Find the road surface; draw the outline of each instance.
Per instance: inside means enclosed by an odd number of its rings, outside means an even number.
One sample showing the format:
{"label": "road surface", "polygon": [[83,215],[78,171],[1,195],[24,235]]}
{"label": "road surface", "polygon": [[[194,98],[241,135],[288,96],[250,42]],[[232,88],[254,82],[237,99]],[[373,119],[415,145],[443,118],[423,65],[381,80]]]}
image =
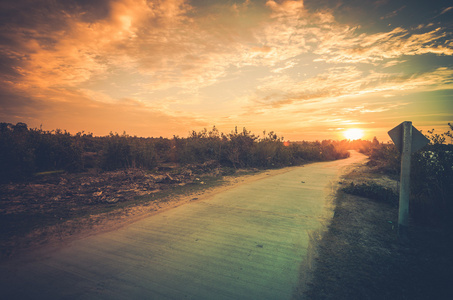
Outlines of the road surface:
{"label": "road surface", "polygon": [[290,299],[299,282],[300,267],[306,258],[310,232],[318,230],[325,220],[332,217],[331,203],[336,184],[347,167],[364,161],[366,157],[353,151],[351,157],[344,160],[309,164],[302,167],[289,168],[287,172],[248,183],[199,201],[183,205],[142,220],[115,231],[97,235],[76,241],[61,249],[33,259],[17,259],[3,263],[0,267],[0,287],[2,299]]}

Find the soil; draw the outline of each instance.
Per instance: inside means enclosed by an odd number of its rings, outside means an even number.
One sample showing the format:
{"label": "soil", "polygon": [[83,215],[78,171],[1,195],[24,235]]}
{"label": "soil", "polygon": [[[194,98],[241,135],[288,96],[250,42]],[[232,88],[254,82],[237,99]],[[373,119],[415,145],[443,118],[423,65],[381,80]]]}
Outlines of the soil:
{"label": "soil", "polygon": [[252,170],[234,170],[221,168],[211,161],[198,165],[190,165],[182,167],[174,164],[165,166],[151,172],[135,169],[105,172],[92,171],[78,174],[60,173],[44,174],[26,182],[4,184],[0,185],[0,261],[7,260],[19,255],[50,248],[58,248],[78,239],[103,232],[112,231],[139,220],[168,209],[204,198],[231,188],[247,181],[257,180],[272,173],[279,174],[286,169],[264,171]]}
{"label": "soil", "polygon": [[[453,239],[440,229],[419,227],[411,223],[408,241],[399,241],[397,232],[398,212],[397,205],[347,194],[340,190],[337,194],[333,219],[322,236],[314,243],[309,265],[311,270],[301,278],[301,285],[294,299],[452,299],[453,291],[453,257],[452,253]],[[376,174],[370,167],[362,166],[344,177],[343,185],[352,182],[357,184],[372,181],[384,186],[397,189],[397,181],[381,174]]]}

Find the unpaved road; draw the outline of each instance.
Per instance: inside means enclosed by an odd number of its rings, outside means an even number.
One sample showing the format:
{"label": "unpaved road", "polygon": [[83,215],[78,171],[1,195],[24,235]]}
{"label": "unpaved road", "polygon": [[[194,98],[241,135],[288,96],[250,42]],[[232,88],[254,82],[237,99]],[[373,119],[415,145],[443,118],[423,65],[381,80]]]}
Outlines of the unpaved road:
{"label": "unpaved road", "polygon": [[301,167],[288,168],[286,172],[247,183],[213,196],[171,209],[129,225],[121,229],[78,240],[60,249],[47,253],[31,254],[2,263],[0,267],[0,288],[3,299],[290,299],[299,282],[300,267],[306,257],[309,240],[309,233],[318,229],[324,221],[332,217],[331,202],[337,181],[349,166],[365,161],[366,157],[353,151],[351,157],[344,160],[312,164]]}

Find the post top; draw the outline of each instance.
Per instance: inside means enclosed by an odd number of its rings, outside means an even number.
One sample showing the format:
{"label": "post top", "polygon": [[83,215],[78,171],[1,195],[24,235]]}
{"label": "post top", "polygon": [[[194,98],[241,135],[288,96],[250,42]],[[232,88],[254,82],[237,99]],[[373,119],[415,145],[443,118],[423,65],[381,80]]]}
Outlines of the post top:
{"label": "post top", "polygon": [[[403,125],[412,125],[412,121],[405,121],[400,124],[388,132],[389,135],[400,153],[403,149],[403,140],[404,136]],[[412,126],[411,149],[411,154],[419,150],[427,144],[429,143],[429,140],[419,131],[413,126]]]}

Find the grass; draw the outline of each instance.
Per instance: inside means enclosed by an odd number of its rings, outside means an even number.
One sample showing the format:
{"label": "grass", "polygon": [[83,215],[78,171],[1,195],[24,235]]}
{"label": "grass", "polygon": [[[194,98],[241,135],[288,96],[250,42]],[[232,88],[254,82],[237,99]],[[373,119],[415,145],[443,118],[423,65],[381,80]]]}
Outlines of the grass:
{"label": "grass", "polygon": [[371,181],[358,184],[354,184],[353,182],[341,190],[349,194],[364,197],[370,199],[387,203],[396,206],[398,205],[398,195],[390,188],[385,187]]}
{"label": "grass", "polygon": [[324,235],[314,246],[315,252],[311,273],[295,299],[333,299],[337,300],[362,299],[451,299],[452,289],[450,282],[453,275],[453,262],[451,252],[453,238],[440,229],[411,225],[409,229],[409,241],[401,244],[397,238],[397,230],[398,208],[390,203],[394,204],[395,193],[388,188],[372,182],[377,177],[371,170],[361,169],[361,171],[346,176],[346,180],[361,180],[362,184],[351,184],[338,192],[335,202],[335,214]]}

